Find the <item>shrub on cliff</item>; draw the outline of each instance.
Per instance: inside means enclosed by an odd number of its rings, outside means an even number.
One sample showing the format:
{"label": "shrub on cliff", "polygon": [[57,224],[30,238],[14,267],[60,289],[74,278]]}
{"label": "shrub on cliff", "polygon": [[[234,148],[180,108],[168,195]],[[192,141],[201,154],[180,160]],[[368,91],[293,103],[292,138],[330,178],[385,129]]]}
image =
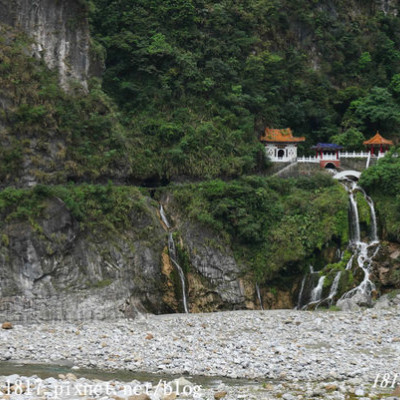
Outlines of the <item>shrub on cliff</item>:
{"label": "shrub on cliff", "polygon": [[[239,262],[255,273],[259,280],[268,279],[292,265],[297,267],[316,251],[322,249],[325,244],[332,240],[340,244],[348,243],[348,196],[344,189],[330,178],[316,176],[315,178],[286,180],[269,178],[249,177],[234,181],[226,182],[220,180],[180,186],[176,187],[173,191],[176,205],[193,220],[213,229],[235,249],[235,255]],[[316,185],[323,181],[326,185]]]}

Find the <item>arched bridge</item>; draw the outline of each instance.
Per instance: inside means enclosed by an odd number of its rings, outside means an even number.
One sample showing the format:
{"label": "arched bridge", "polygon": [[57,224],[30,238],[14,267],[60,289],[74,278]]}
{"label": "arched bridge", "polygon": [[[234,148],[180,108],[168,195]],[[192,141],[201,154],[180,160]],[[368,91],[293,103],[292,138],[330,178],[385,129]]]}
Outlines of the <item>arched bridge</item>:
{"label": "arched bridge", "polygon": [[358,180],[360,178],[361,174],[361,172],[353,170],[347,170],[338,173],[333,176],[334,179],[340,180],[348,178],[350,179],[354,179]]}

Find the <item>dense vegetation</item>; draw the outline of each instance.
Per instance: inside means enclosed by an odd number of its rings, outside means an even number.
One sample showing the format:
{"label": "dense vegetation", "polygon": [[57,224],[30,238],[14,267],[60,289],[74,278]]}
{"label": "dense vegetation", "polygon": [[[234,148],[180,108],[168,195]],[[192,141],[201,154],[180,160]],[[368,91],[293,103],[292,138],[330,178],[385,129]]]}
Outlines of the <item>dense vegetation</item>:
{"label": "dense vegetation", "polygon": [[376,206],[379,213],[379,221],[383,232],[383,237],[390,240],[400,242],[400,167],[399,148],[392,150],[385,158],[381,160],[375,165],[363,172],[360,183],[372,196],[376,203]]}
{"label": "dense vegetation", "polygon": [[400,117],[400,20],[396,16],[399,6],[373,0],[302,2],[291,0],[226,0],[218,2],[203,0],[80,0],[90,18],[94,52],[105,60],[105,71],[102,84],[92,79],[88,95],[77,88],[66,95],[58,88],[56,75],[25,52],[29,42],[23,35],[3,29],[0,39],[0,94],[8,111],[1,110],[0,179],[4,182],[19,181],[13,172],[22,163],[35,180],[45,183],[62,183],[69,180],[107,183],[107,179],[154,185],[180,179],[236,178],[243,175],[263,172],[267,165],[258,137],[266,126],[291,127],[297,135],[305,135],[304,153],[317,141],[334,141],[354,149],[360,148],[363,138],[372,136],[378,128],[385,136],[398,140]]}
{"label": "dense vegetation", "polygon": [[106,69],[103,88],[117,103],[122,111],[130,140],[140,144],[132,149],[139,166],[135,169],[142,178],[174,178],[182,175],[196,177],[234,176],[263,169],[264,165],[257,137],[266,126],[293,128],[296,134],[307,136],[306,149],[315,142],[333,140],[352,149],[361,148],[364,137],[370,137],[378,129],[386,136],[397,139],[400,120],[400,20],[396,15],[399,6],[373,0],[361,1],[345,1],[249,0],[243,1],[173,0],[92,0],[91,22],[95,39],[106,51]]}
{"label": "dense vegetation", "polygon": [[29,221],[33,228],[38,228],[37,220],[43,218],[43,213],[46,208],[48,200],[56,198],[62,200],[66,207],[80,227],[81,231],[87,230],[93,233],[106,234],[110,237],[116,233],[122,233],[132,227],[132,214],[137,213],[144,213],[148,207],[148,201],[138,188],[130,186],[129,187],[110,185],[91,185],[87,184],[79,185],[71,184],[67,186],[49,186],[39,185],[32,189],[20,189],[8,188],[0,192],[0,212],[1,220],[0,227],[7,223],[15,221]]}
{"label": "dense vegetation", "polygon": [[259,281],[271,279],[280,274],[295,274],[300,272],[299,267],[308,268],[310,260],[329,243],[335,248],[348,242],[348,197],[345,190],[327,175],[317,175],[313,178],[286,180],[249,177],[229,182],[218,180],[179,186],[173,192],[177,206],[185,215],[203,225],[211,228],[220,235],[235,252],[235,256],[240,263],[248,267]]}
{"label": "dense vegetation", "polygon": [[59,87],[57,72],[50,71],[36,59],[27,55],[27,49],[32,43],[24,34],[3,27],[0,37],[0,97],[3,105],[0,111],[0,179],[1,183],[27,184],[19,181],[23,177],[31,176],[33,180],[44,183],[55,183],[80,180],[93,181],[101,177],[118,177],[123,169],[129,170],[129,163],[124,148],[123,129],[119,123],[110,101],[101,89],[98,81],[92,80],[89,94],[84,94],[78,86],[68,94]]}

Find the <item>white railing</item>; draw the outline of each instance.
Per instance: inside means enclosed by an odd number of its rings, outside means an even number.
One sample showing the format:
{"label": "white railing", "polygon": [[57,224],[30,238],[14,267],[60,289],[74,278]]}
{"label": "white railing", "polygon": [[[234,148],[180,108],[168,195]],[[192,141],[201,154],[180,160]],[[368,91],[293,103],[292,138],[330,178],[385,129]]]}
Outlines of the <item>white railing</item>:
{"label": "white railing", "polygon": [[318,157],[314,156],[308,156],[310,157],[305,156],[301,157],[298,157],[297,161],[300,162],[306,162],[317,163],[321,161],[327,160],[328,161],[334,161],[339,160],[340,156],[337,158],[336,154],[323,154],[321,158],[320,154]]}
{"label": "white railing", "polygon": [[304,157],[299,157],[297,158],[297,162],[304,163],[319,163],[320,161],[319,157],[318,159],[314,156],[313,158],[312,156],[308,157],[302,156]]}
{"label": "white railing", "polygon": [[378,153],[378,155],[373,155],[369,152],[357,152],[339,152],[339,156],[337,158],[336,154],[323,154],[322,157],[319,154],[318,157],[314,156],[307,156],[297,157],[297,161],[301,163],[317,163],[321,161],[332,161],[339,160],[342,158],[379,158],[385,157],[385,153]]}
{"label": "white railing", "polygon": [[352,151],[354,152],[340,152],[339,154],[339,158],[368,158],[371,153],[369,152],[358,152]]}
{"label": "white railing", "polygon": [[296,157],[273,157],[269,156],[270,160],[273,162],[292,163],[296,162]]}

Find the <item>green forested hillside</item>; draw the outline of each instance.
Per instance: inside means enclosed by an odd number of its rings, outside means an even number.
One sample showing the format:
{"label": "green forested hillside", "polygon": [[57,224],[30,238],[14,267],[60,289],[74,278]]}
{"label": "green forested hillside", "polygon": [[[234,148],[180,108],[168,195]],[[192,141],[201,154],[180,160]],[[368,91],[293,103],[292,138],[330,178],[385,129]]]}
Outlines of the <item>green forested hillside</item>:
{"label": "green forested hillside", "polygon": [[359,148],[364,136],[369,137],[378,129],[386,136],[397,139],[400,120],[399,96],[400,90],[400,19],[396,16],[400,7],[395,1],[391,5],[375,0],[360,1],[230,0],[221,1],[191,0],[93,0],[91,11],[93,37],[105,50],[104,90],[116,101],[121,110],[132,150],[134,169],[140,178],[173,179],[182,175],[200,178],[220,176],[232,176],[260,170],[264,167],[262,150],[256,140],[265,126],[290,127],[298,134],[308,137],[303,149],[316,142],[333,140],[352,149]]}
{"label": "green forested hillside", "polygon": [[[68,180],[105,183],[108,179],[120,182],[153,185],[184,179],[235,178],[242,175],[263,172],[267,166],[262,146],[257,139],[266,126],[291,127],[298,136],[307,136],[301,150],[305,154],[316,141],[335,141],[352,149],[360,148],[363,138],[370,137],[378,128],[384,136],[398,141],[400,118],[400,19],[396,16],[400,7],[397,3],[372,0],[362,1],[227,0],[219,2],[200,0],[81,0],[87,7],[83,10],[91,21],[92,53],[105,61],[103,80],[89,82],[90,93],[85,94],[77,88],[66,95],[57,85],[57,76],[26,51],[31,40],[12,29],[3,29],[0,42],[1,58],[1,98],[7,109],[0,117],[3,126],[0,176],[3,183],[21,183],[20,177],[29,173],[40,183],[62,183]],[[8,173],[25,159],[26,172]]]}

